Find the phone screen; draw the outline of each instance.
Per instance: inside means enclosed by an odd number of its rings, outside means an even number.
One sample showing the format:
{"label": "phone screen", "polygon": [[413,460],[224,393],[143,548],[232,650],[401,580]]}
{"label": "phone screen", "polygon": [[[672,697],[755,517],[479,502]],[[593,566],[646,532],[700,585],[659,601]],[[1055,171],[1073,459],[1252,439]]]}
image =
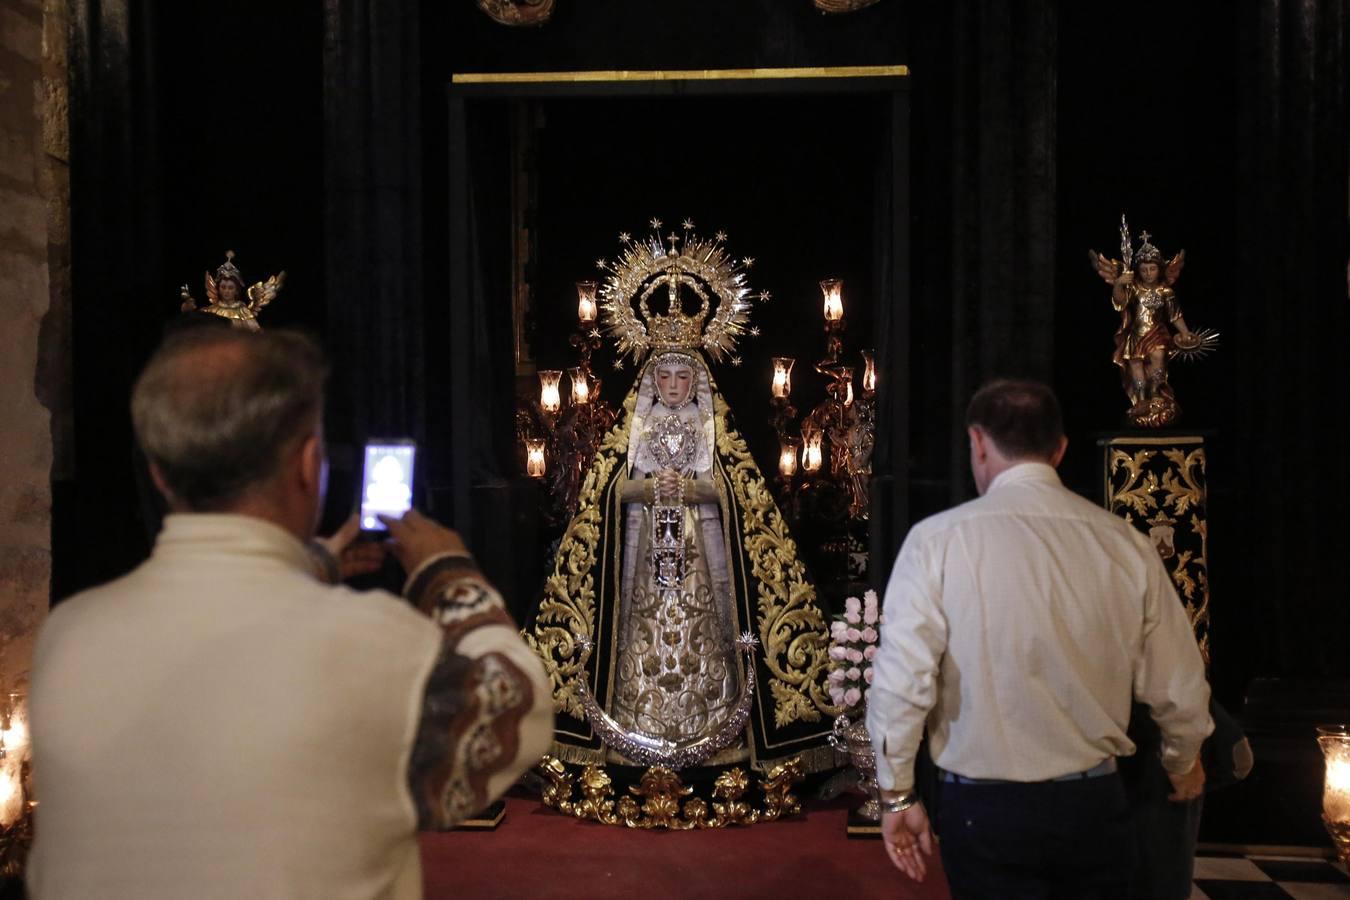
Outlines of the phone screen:
{"label": "phone screen", "polygon": [[360,506],[361,529],[368,531],[383,531],[387,529],[376,514],[399,518],[411,508],[415,450],[415,444],[410,441],[370,441],[365,446]]}

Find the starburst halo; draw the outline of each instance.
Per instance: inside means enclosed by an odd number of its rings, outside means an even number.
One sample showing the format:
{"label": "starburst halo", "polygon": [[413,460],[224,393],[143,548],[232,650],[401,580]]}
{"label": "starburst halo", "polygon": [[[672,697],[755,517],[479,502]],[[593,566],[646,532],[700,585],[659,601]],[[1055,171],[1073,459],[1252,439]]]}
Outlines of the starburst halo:
{"label": "starburst halo", "polygon": [[[649,220],[650,232],[645,238],[632,239],[627,232],[620,232],[621,251],[611,263],[601,259],[596,265],[608,275],[598,293],[605,332],[614,339],[619,358],[630,357],[635,363],[653,349],[700,349],[717,362],[730,359],[734,366],[741,363],[732,353],[739,338],[749,333],[751,298],[767,299],[767,292],[753,294],[747,284],[747,269],[755,264],[752,257],[735,258],[724,245],[726,234],[719,230],[711,240],[694,233],[692,220],[687,218],[682,223],[686,235],[661,237],[662,220],[654,217]],[[692,292],[702,307],[692,315],[682,309],[652,310],[652,304],[669,306],[668,295],[672,281],[676,291]]]}

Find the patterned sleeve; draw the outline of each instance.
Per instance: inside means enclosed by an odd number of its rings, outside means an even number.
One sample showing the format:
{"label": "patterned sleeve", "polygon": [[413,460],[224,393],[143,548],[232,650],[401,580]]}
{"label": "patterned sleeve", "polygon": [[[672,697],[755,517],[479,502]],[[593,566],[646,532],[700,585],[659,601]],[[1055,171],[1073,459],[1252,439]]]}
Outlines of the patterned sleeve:
{"label": "patterned sleeve", "polygon": [[541,663],[521,639],[497,592],[466,557],[441,557],[414,574],[404,593],[445,630],[442,647],[426,683],[421,716],[410,760],[408,778],[421,829],[446,829],[488,806],[544,754],[552,735],[552,702]]}

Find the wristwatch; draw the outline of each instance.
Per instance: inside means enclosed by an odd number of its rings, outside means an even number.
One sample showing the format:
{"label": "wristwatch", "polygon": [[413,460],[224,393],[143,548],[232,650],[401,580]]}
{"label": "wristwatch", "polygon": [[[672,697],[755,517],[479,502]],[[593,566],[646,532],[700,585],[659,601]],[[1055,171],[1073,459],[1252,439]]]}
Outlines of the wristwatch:
{"label": "wristwatch", "polygon": [[889,799],[883,796],[879,796],[878,801],[881,812],[887,814],[900,813],[919,803],[920,798],[915,791],[911,790],[897,797]]}

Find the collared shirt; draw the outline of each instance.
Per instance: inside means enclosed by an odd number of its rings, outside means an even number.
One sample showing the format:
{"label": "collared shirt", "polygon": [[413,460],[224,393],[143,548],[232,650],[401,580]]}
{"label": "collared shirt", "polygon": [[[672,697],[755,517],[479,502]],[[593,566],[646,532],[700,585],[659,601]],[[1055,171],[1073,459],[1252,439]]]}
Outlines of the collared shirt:
{"label": "collared shirt", "polygon": [[867,719],[878,758],[877,780],[883,789],[904,791],[913,787],[913,764],[926,719],[933,758],[941,768],[964,776],[1026,782],[1046,780],[1092,768],[1108,757],[1131,755],[1136,748],[1126,735],[1132,696],[1148,706],[1163,735],[1162,763],[1170,773],[1188,772],[1212,726],[1203,664],[1185,613],[1156,550],[1131,525],[1064,488],[1051,465],[1021,462],[996,476],[984,496],[918,523],[905,539],[888,585]]}

